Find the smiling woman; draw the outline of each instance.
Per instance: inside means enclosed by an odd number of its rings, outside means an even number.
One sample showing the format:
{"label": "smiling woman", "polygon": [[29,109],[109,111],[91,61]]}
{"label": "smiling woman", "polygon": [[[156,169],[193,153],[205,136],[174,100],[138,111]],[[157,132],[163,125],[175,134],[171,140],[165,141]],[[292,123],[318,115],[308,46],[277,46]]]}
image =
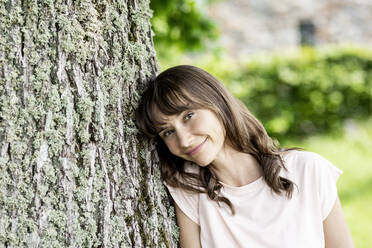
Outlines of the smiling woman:
{"label": "smiling woman", "polygon": [[144,92],[136,114],[137,126],[150,137],[156,138],[163,179],[175,202],[177,221],[180,228],[181,247],[325,247],[352,247],[352,241],[342,213],[337,194],[336,182],[338,177],[342,172],[327,160],[317,154],[293,149],[282,149],[267,134],[261,123],[249,112],[247,108],[231,95],[219,81],[204,70],[191,66],[177,66],[166,70],[150,81],[148,89]]}
{"label": "smiling woman", "polygon": [[194,109],[185,111],[179,114],[166,117],[158,110],[157,116],[163,120],[166,124],[159,133],[160,136],[163,140],[171,153],[174,155],[202,166],[207,166],[214,160],[223,146],[225,138],[224,135],[224,129],[221,123],[217,117],[211,110],[205,109]]}

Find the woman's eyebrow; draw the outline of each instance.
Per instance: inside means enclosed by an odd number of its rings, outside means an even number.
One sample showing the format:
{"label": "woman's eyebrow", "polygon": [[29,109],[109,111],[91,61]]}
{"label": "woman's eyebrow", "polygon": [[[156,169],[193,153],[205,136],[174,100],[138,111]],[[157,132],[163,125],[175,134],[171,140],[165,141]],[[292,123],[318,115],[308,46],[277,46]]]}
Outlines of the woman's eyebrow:
{"label": "woman's eyebrow", "polygon": [[155,128],[158,133],[160,133],[167,128],[168,128],[166,125],[166,123],[161,123],[155,127]]}

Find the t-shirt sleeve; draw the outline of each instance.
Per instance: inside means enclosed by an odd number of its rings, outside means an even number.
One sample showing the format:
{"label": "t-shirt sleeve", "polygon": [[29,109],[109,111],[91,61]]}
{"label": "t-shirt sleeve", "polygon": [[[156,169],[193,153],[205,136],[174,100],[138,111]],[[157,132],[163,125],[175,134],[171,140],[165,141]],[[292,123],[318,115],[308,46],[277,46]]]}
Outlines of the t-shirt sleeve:
{"label": "t-shirt sleeve", "polygon": [[319,178],[319,195],[321,203],[322,220],[324,221],[331,211],[336,201],[337,197],[337,190],[336,183],[339,177],[343,171],[336,167],[329,161],[322,156],[318,155],[315,160],[317,164],[316,169],[317,167]]}
{"label": "t-shirt sleeve", "polygon": [[175,188],[170,186],[164,182],[164,184],[168,189],[172,197],[178,206],[183,212],[187,216],[194,222],[199,225],[199,213],[198,209],[199,201],[199,194],[197,193],[192,193],[186,192],[186,191],[179,188]]}

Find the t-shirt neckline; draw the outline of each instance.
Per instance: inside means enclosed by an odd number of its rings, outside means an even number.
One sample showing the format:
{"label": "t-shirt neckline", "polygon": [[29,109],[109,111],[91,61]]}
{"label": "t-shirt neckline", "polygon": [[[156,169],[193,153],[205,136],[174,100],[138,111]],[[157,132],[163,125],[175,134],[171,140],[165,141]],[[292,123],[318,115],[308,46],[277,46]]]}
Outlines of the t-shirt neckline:
{"label": "t-shirt neckline", "polygon": [[261,188],[265,183],[263,177],[263,176],[260,177],[251,183],[241,186],[232,186],[222,182],[223,181],[218,181],[223,185],[223,189],[222,190],[226,192],[228,194],[232,194],[237,195],[244,194],[249,192],[253,192]]}

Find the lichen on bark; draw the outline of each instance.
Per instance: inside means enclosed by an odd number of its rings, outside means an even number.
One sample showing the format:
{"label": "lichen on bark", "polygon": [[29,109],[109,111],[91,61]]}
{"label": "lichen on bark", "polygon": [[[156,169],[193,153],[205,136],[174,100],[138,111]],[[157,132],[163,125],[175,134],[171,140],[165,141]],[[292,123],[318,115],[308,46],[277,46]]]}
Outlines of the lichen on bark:
{"label": "lichen on bark", "polygon": [[0,4],[0,209],[0,247],[177,247],[177,228],[174,221],[174,216],[160,179],[158,159],[156,155],[153,142],[140,135],[135,127],[133,119],[139,96],[146,85],[146,80],[158,71],[150,24],[151,13],[148,0],[111,1],[71,0],[40,1],[2,0]]}

